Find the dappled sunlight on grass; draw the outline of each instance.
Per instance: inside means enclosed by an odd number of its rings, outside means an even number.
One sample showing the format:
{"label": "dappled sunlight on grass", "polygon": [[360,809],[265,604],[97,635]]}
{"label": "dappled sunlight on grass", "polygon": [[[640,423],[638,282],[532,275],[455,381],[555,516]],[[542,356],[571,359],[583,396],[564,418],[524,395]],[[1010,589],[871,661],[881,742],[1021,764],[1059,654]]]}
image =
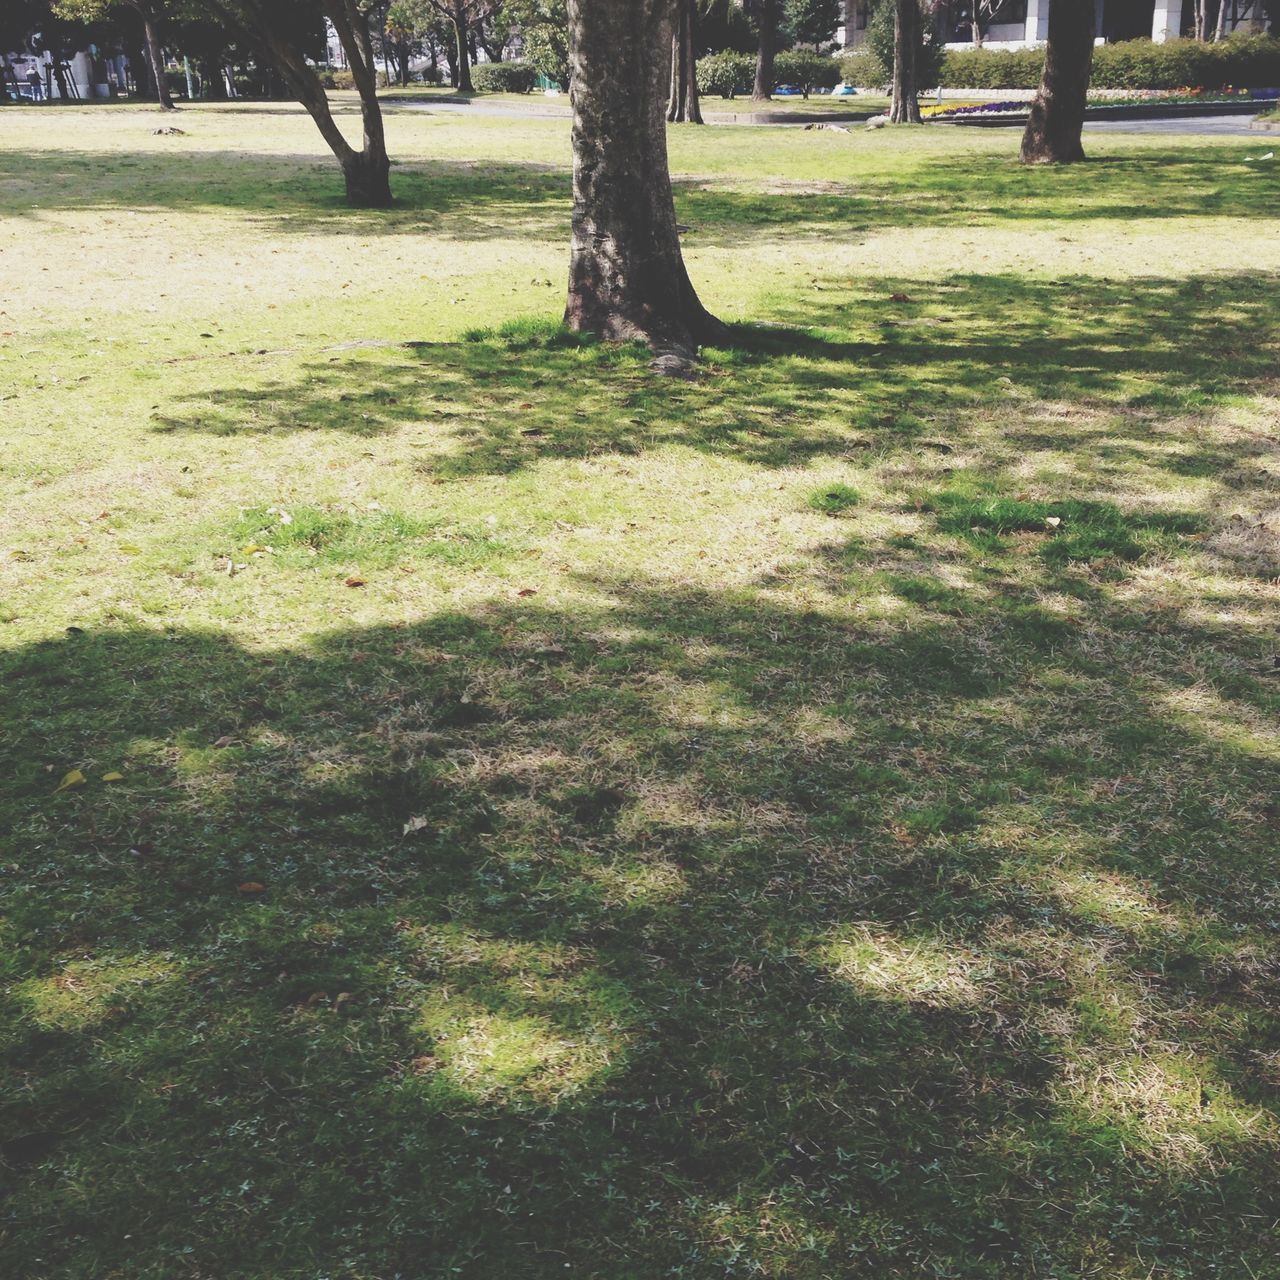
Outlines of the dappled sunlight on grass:
{"label": "dappled sunlight on grass", "polygon": [[1278,1140],[1274,520],[1277,301],[1271,177],[1240,168],[1240,144],[1105,141],[1103,163],[1061,173],[1022,171],[1004,139],[922,130],[888,136],[713,129],[672,135],[691,270],[711,304],[740,322],[691,383],[655,378],[644,350],[585,341],[558,328],[568,181],[563,123],[391,116],[400,205],[387,216],[342,210],[333,169],[296,113],[191,109],[185,138],[152,140],[139,113],[16,113],[34,132],[0,142],[4,249],[39,267],[56,251],[77,270],[13,272],[0,533],[3,1065],[0,1152],[8,1269],[31,1277],[602,1276],[709,1276],[1192,1279],[1271,1267]]}

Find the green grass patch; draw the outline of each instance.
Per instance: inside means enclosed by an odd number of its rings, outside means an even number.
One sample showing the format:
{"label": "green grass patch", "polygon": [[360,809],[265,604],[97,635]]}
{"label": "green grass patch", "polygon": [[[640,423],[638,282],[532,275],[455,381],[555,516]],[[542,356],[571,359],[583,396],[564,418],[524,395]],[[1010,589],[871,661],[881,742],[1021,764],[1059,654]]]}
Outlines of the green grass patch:
{"label": "green grass patch", "polygon": [[571,179],[566,120],[388,110],[396,208],[352,211],[313,124],[292,106],[186,105],[181,136],[154,136],[155,113],[117,105],[0,111],[0,243],[8,269],[0,338],[0,1228],[6,1277],[382,1280],[391,1276],[952,1280],[1184,1280],[1274,1272],[1280,1097],[1276,922],[1275,437],[1280,208],[1249,139],[1099,134],[1085,166],[1028,171],[1003,131],[678,128],[669,139],[690,278],[731,330],[690,382],[655,377],[643,348],[582,340],[560,328]]}

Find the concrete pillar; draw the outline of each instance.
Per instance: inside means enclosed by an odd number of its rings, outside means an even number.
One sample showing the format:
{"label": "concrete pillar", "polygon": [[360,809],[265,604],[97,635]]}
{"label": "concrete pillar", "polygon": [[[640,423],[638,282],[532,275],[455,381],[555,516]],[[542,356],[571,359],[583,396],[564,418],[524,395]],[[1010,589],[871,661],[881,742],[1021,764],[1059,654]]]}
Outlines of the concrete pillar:
{"label": "concrete pillar", "polygon": [[1049,0],[1027,0],[1027,13],[1024,39],[1029,43],[1044,43],[1048,37]]}
{"label": "concrete pillar", "polygon": [[1183,0],[1155,0],[1152,31],[1152,41],[1162,42],[1180,37],[1181,29]]}

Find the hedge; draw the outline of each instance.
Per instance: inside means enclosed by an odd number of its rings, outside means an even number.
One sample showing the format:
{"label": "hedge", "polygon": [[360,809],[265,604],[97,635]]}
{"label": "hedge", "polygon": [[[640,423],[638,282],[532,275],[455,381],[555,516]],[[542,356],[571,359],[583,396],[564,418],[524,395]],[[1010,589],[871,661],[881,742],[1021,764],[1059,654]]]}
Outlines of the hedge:
{"label": "hedge", "polygon": [[[1159,44],[1148,40],[1135,40],[1099,46],[1095,49],[1091,87],[1101,89],[1257,88],[1280,87],[1280,40],[1268,35],[1237,35],[1215,44],[1180,39]],[[1043,49],[1028,49],[1015,51],[949,50],[944,56],[941,74],[942,87],[960,89],[1034,89],[1038,87],[1043,66]]]}
{"label": "hedge", "polygon": [[732,98],[740,94],[750,94],[753,88],[756,63],[755,57],[749,54],[725,51],[702,58],[697,63],[697,77],[699,92],[705,95],[717,95],[724,98]]}
{"label": "hedge", "polygon": [[888,80],[878,58],[869,50],[863,49],[857,52],[845,55],[838,59],[838,64],[842,83],[861,88],[879,88],[884,86]]}
{"label": "hedge", "polygon": [[[725,51],[700,58],[697,67],[699,93],[729,98],[752,93],[756,69],[756,55]],[[838,60],[823,55],[801,51],[785,51],[778,54],[775,60],[773,89],[783,84],[793,86],[806,92],[819,88],[830,89],[840,82],[841,68]]]}
{"label": "hedge", "polygon": [[472,68],[472,79],[474,87],[478,92],[528,94],[534,89],[537,79],[537,72],[529,63],[521,61],[479,63]]}
{"label": "hedge", "polygon": [[807,95],[812,89],[833,89],[840,81],[840,67],[834,58],[810,52],[798,51],[779,52],[775,60],[775,88],[785,84],[800,89]]}

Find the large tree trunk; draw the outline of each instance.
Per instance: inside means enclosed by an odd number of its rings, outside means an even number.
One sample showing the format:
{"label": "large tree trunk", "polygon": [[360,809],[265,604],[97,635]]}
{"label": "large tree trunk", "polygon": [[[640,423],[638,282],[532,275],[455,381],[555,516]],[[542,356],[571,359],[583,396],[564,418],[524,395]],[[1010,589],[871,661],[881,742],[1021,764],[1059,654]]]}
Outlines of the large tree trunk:
{"label": "large tree trunk", "polygon": [[771,100],[774,84],[774,68],[777,51],[779,14],[781,0],[758,0],[758,25],[759,29],[757,62],[752,97],[753,101],[766,102]]}
{"label": "large tree trunk", "polygon": [[894,51],[893,83],[889,118],[892,123],[922,123],[919,105],[916,56],[920,41],[921,13],[919,0],[895,0]]}
{"label": "large tree trunk", "polygon": [[142,20],[148,61],[156,88],[159,105],[162,110],[175,110],[175,105],[168,89],[162,48],[149,5],[134,2],[133,7]]}
{"label": "large tree trunk", "polygon": [[676,0],[676,25],[672,41],[672,72],[671,91],[667,114],[668,122],[703,124],[697,81],[696,0]]}
{"label": "large tree trunk", "polygon": [[1066,164],[1085,160],[1082,135],[1093,56],[1095,20],[1094,0],[1051,0],[1044,68],[1041,82],[1022,141],[1021,158],[1024,163]]}
{"label": "large tree trunk", "polygon": [[571,265],[565,321],[570,328],[611,339],[646,341],[659,357],[654,366],[670,372],[687,370],[701,342],[723,336],[727,330],[703,308],[688,276],[681,253],[668,165],[664,111],[673,27],[673,0],[568,0],[573,118],[574,188]]}

